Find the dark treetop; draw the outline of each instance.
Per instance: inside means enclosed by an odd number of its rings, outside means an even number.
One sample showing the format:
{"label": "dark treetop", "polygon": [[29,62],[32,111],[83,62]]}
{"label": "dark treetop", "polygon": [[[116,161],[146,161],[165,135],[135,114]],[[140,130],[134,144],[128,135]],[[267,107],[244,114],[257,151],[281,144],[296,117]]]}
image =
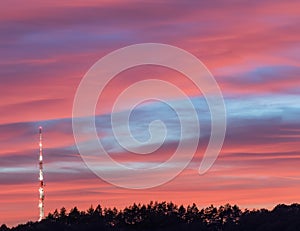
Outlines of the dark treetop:
{"label": "dark treetop", "polygon": [[10,229],[3,225],[0,227],[0,231],[5,231],[12,230],[17,231],[36,230],[47,231],[45,230],[54,231],[68,230],[77,231],[81,230],[88,231],[92,230],[115,231],[147,230],[156,231],[167,231],[192,230],[199,231],[214,230],[218,231],[227,230],[247,230],[251,231],[258,230],[267,231],[286,230],[293,231],[300,230],[300,204],[285,205],[281,204],[276,206],[272,211],[266,209],[252,210],[240,210],[237,205],[232,206],[228,204],[217,208],[212,205],[206,208],[199,210],[195,204],[186,207],[182,206],[178,206],[171,202],[167,203],[150,202],[148,205],[134,204],[122,210],[108,208],[102,209],[99,204],[95,209],[92,205],[87,211],[80,211],[75,207],[68,213],[65,208],[61,208],[60,211],[55,210],[53,213],[49,213],[47,217],[40,222],[29,222]]}

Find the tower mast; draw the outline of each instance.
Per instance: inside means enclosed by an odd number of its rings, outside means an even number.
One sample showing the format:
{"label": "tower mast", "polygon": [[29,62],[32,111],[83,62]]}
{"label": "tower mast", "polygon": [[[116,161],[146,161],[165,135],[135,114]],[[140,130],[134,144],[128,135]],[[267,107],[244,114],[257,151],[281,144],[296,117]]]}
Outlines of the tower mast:
{"label": "tower mast", "polygon": [[39,221],[41,221],[44,217],[44,185],[43,168],[43,155],[42,138],[42,127],[39,127],[39,180],[40,184],[39,189],[39,206],[38,204],[39,210]]}

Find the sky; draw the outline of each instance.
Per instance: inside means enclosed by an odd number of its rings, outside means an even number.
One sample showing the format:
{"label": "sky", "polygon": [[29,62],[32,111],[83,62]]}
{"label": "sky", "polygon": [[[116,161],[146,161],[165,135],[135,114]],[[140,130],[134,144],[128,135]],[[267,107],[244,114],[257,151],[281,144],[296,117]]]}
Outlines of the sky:
{"label": "sky", "polygon": [[[0,2],[0,201],[0,224],[5,223],[10,226],[38,219],[38,127],[43,125],[44,166],[46,187],[45,208],[46,214],[64,206],[68,210],[76,205],[83,210],[88,208],[90,204],[122,208],[135,202],[168,201],[186,205],[195,202],[200,208],[211,205],[236,204],[243,208],[271,208],[279,203],[300,203],[300,61],[300,2],[295,0],[281,1],[277,0],[257,1],[117,1],[49,1],[30,0],[26,1],[13,0]],[[118,74],[109,84],[98,101],[96,109],[96,122],[98,134],[105,148],[116,161],[141,167],[163,162],[171,156],[180,141],[180,127],[176,113],[165,104],[153,101],[140,105],[131,113],[130,128],[134,137],[143,141],[149,139],[148,125],[151,121],[159,119],[165,123],[168,132],[164,143],[159,150],[146,156],[136,156],[120,147],[113,135],[110,122],[112,106],[117,96],[127,87],[140,80],[154,78],[174,83],[190,97],[198,115],[201,128],[199,143],[192,161],[176,178],[161,186],[142,190],[124,189],[110,184],[99,178],[86,166],[77,149],[72,130],[72,110],[75,93],[82,78],[96,61],[115,50],[133,44],[150,42],[169,44],[188,51],[203,62],[215,78],[223,94],[227,115],[227,129],[223,147],[214,165],[202,176],[197,172],[210,136],[210,114],[203,95],[185,76],[173,70],[157,66],[139,66]],[[138,178],[127,179],[116,171],[118,177],[135,182],[143,180]],[[181,106],[181,100],[170,96],[170,100]],[[149,86],[149,90],[155,92],[155,86]],[[129,109],[125,104],[122,113]]]}

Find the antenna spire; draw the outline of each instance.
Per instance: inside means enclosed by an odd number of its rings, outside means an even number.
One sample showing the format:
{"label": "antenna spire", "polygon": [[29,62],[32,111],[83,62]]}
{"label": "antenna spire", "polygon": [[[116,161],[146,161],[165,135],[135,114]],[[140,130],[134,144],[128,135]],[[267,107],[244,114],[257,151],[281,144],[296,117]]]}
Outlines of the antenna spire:
{"label": "antenna spire", "polygon": [[43,155],[42,138],[42,128],[40,125],[39,130],[39,180],[40,184],[39,189],[39,206],[38,204],[39,210],[39,220],[40,222],[43,218],[44,220],[44,185],[43,168]]}

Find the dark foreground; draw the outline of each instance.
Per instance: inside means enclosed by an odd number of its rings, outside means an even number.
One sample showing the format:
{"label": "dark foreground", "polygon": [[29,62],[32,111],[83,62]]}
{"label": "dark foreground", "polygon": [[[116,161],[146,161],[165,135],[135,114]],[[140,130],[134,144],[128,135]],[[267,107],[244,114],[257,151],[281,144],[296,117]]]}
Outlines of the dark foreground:
{"label": "dark foreground", "polygon": [[133,205],[122,210],[112,209],[102,209],[99,204],[94,210],[93,206],[86,211],[79,211],[75,206],[68,214],[63,207],[59,212],[55,209],[54,213],[49,213],[46,219],[39,222],[29,222],[10,229],[3,225],[1,226],[0,231],[16,230],[20,231],[33,230],[45,230],[54,231],[69,230],[76,231],[80,230],[87,231],[93,230],[116,231],[143,230],[160,231],[198,230],[196,231],[215,230],[221,231],[224,230],[240,230],[251,231],[258,230],[269,231],[284,230],[293,231],[300,230],[300,204],[285,205],[279,204],[271,211],[264,209],[248,211],[248,210],[241,211],[237,205],[232,206],[228,204],[219,208],[212,206],[199,210],[195,204],[187,207],[182,206],[178,206],[172,203],[160,202],[151,202],[147,205]]}

